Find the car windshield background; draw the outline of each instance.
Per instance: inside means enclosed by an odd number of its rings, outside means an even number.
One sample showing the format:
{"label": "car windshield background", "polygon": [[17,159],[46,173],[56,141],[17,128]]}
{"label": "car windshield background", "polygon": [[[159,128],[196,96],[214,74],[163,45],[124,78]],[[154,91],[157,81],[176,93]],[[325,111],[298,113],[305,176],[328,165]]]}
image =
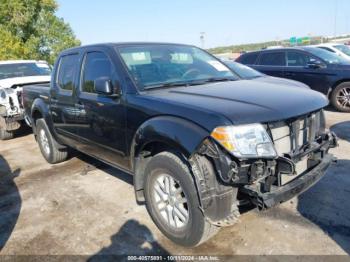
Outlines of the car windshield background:
{"label": "car windshield background", "polygon": [[265,75],[249,67],[236,62],[228,61],[226,63],[232,71],[233,71],[242,78],[245,79],[251,79],[261,77]]}
{"label": "car windshield background", "polygon": [[330,52],[335,53],[335,51],[330,48],[322,46],[320,46],[316,48],[318,48],[323,49]]}
{"label": "car windshield background", "polygon": [[49,66],[45,63],[41,63],[37,62],[39,63],[23,63],[5,64],[1,64],[0,67],[0,79],[13,78],[17,77],[38,76],[46,76],[51,74],[51,70]]}
{"label": "car windshield background", "polygon": [[270,66],[284,66],[286,65],[285,52],[265,52],[267,53],[262,53],[261,55],[259,64],[261,65]]}
{"label": "car windshield background", "polygon": [[160,44],[158,45],[139,45],[131,47],[120,47],[118,50],[129,72],[141,90],[175,84],[184,85],[189,85],[194,82],[198,83],[210,79],[218,79],[237,80],[238,78],[227,66],[212,56],[198,48],[189,46]]}
{"label": "car windshield background", "polygon": [[350,48],[348,46],[344,45],[336,45],[338,46],[334,46],[334,47],[342,52],[347,55],[350,56]]}
{"label": "car windshield background", "polygon": [[346,60],[346,59],[339,56],[334,53],[332,53],[323,49],[317,48],[309,47],[304,49],[305,50],[318,57],[327,62],[331,64],[345,64],[350,65],[350,62]]}

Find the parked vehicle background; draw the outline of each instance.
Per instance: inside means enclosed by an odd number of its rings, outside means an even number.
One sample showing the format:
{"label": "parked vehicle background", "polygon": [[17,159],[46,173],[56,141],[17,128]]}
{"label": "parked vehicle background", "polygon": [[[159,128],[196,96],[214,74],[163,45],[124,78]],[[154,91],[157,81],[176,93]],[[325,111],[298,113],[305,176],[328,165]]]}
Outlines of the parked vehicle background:
{"label": "parked vehicle background", "polygon": [[309,89],[309,87],[301,82],[296,81],[288,79],[277,77],[273,77],[262,73],[252,68],[242,64],[229,60],[225,60],[224,63],[235,73],[242,79],[251,80],[269,83],[276,84],[289,85],[302,88],[306,88]]}
{"label": "parked vehicle background", "polygon": [[350,112],[350,62],[343,58],[331,52],[315,47],[301,47],[297,48],[288,48],[269,50],[264,50],[252,52],[244,54],[237,59],[238,62],[248,65],[253,68],[268,75],[296,80],[304,83],[314,90],[321,92],[329,98],[332,104],[337,110],[345,112]]}
{"label": "parked vehicle background", "polygon": [[25,88],[23,94],[25,111],[30,116],[34,132],[43,156],[50,163],[58,163],[67,159],[68,147],[72,147],[133,175],[136,200],[145,203],[150,216],[161,231],[174,242],[186,246],[199,245],[216,233],[220,227],[236,224],[240,214],[239,207],[253,205],[263,209],[270,208],[291,198],[307,189],[322,177],[334,158],[327,151],[338,143],[334,133],[326,131],[323,109],[329,101],[322,95],[312,90],[293,86],[256,81],[241,80],[227,66],[205,51],[192,46],[173,44],[143,43],[124,43],[94,45],[66,50],[58,58],[53,71],[53,80],[50,85],[32,86]]}
{"label": "parked vehicle background", "polygon": [[19,129],[23,124],[23,120],[26,120],[27,124],[30,124],[24,114],[22,103],[22,91],[25,86],[38,83],[48,83],[50,79],[51,70],[49,65],[45,61],[23,60],[16,60],[14,61],[0,61],[0,138],[1,140],[13,138],[15,130]]}
{"label": "parked vehicle background", "polygon": [[336,54],[350,61],[350,47],[347,45],[336,43],[327,43],[323,44],[320,44],[315,46],[315,47],[323,49]]}

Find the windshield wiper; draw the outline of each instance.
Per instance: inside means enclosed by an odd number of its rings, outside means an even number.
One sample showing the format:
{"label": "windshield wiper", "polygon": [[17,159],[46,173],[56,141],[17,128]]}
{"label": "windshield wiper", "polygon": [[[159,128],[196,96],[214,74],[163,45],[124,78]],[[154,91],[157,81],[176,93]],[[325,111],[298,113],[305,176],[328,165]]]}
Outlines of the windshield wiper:
{"label": "windshield wiper", "polygon": [[189,81],[185,81],[173,82],[159,84],[144,86],[144,88],[145,90],[152,89],[164,88],[180,86],[187,86],[200,85],[211,82],[217,82],[230,81],[234,81],[238,80],[234,78],[230,78],[224,77],[226,78],[220,77],[221,78],[215,77],[217,78],[212,77],[214,78],[210,78],[196,81],[196,80]]}
{"label": "windshield wiper", "polygon": [[201,84],[215,82],[220,82],[231,81],[235,81],[238,79],[227,77],[214,77],[206,79],[205,79],[197,81],[198,82],[192,82],[196,84]]}
{"label": "windshield wiper", "polygon": [[165,83],[152,85],[144,86],[145,91],[146,90],[150,89],[165,88],[170,87],[183,86],[187,86],[191,84],[187,82],[173,82],[171,83]]}

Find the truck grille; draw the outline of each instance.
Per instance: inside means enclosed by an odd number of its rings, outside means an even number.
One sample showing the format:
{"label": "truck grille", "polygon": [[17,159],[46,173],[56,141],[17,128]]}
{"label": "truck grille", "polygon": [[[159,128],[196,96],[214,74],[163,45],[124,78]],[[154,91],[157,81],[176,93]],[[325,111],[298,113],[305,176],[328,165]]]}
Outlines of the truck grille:
{"label": "truck grille", "polygon": [[279,156],[283,156],[288,155],[294,152],[298,152],[302,147],[307,145],[313,142],[320,133],[324,131],[324,127],[325,123],[323,110],[317,112],[294,119],[290,119],[285,121],[270,123],[268,125],[276,150]]}

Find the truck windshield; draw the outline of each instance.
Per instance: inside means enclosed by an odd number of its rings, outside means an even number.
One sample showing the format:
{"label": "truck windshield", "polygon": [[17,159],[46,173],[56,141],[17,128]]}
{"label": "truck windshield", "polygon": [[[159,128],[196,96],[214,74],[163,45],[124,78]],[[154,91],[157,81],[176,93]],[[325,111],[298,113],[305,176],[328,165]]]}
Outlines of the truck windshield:
{"label": "truck windshield", "polygon": [[51,70],[48,64],[43,62],[42,63],[38,62],[36,63],[22,63],[4,64],[0,64],[0,79],[31,76],[44,76],[49,75],[51,74]]}
{"label": "truck windshield", "polygon": [[209,54],[198,48],[190,46],[163,44],[146,44],[144,45],[137,45],[130,47],[121,47],[117,49],[125,64],[130,74],[141,90],[156,88],[175,86],[182,86],[200,84],[208,82],[223,81],[238,80],[239,78],[224,64]]}

